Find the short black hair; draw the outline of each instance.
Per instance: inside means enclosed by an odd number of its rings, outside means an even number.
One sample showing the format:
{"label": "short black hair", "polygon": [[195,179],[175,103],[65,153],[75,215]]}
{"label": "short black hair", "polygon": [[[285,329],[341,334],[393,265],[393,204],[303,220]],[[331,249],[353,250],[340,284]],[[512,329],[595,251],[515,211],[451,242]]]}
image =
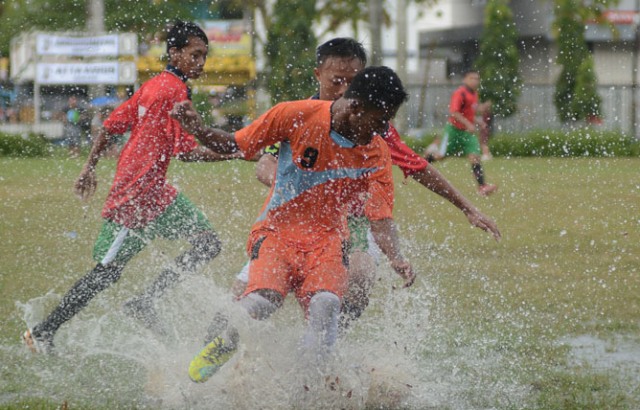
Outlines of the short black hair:
{"label": "short black hair", "polygon": [[372,66],[364,69],[357,74],[344,94],[344,98],[355,99],[362,101],[366,107],[371,107],[388,111],[395,111],[404,102],[408,100],[408,95],[398,75],[391,69],[385,66]]}
{"label": "short black hair", "polygon": [[187,22],[179,20],[176,20],[174,24],[169,29],[167,35],[167,52],[174,47],[181,49],[187,46],[190,37],[197,37],[203,40],[204,43],[208,46],[209,41],[204,31],[199,26],[192,22]]}
{"label": "short black hair", "polygon": [[352,38],[338,37],[340,38],[334,38],[318,46],[316,50],[316,66],[318,67],[322,65],[326,59],[330,57],[353,58],[358,58],[365,66],[367,62],[366,52],[363,45],[359,42]]}

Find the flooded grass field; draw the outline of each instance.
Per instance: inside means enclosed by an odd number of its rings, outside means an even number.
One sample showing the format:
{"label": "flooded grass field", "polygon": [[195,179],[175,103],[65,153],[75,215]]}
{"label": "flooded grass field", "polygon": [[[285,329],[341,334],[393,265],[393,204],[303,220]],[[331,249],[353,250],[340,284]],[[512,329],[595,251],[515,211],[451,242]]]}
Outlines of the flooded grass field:
{"label": "flooded grass field", "polygon": [[[413,287],[405,290],[384,259],[380,265],[370,307],[339,342],[335,355],[320,368],[300,368],[295,352],[304,324],[300,309],[291,297],[271,321],[250,323],[240,317],[227,290],[245,260],[245,240],[267,191],[254,177],[254,163],[173,164],[169,178],[211,219],[223,242],[223,253],[198,273],[167,293],[157,306],[170,331],[159,338],[122,313],[121,304],[142,289],[187,243],[154,242],[128,265],[118,283],[96,297],[85,310],[62,327],[56,337],[56,355],[32,356],[21,346],[19,333],[43,318],[75,281],[93,266],[91,250],[100,226],[100,210],[113,176],[114,162],[105,159],[98,168],[99,187],[95,197],[85,204],[73,196],[72,185],[82,166],[82,160],[1,158],[0,165],[0,408],[299,409],[389,409],[640,409],[640,159],[495,159],[484,164],[490,181],[499,184],[499,192],[488,198],[477,197],[467,162],[450,159],[435,166],[484,212],[495,219],[503,234],[501,243],[471,226],[456,208],[396,171],[396,217],[406,252],[420,276]],[[207,383],[195,384],[187,377],[188,362],[199,349],[210,317],[221,309],[238,320],[241,346],[235,357]]]}

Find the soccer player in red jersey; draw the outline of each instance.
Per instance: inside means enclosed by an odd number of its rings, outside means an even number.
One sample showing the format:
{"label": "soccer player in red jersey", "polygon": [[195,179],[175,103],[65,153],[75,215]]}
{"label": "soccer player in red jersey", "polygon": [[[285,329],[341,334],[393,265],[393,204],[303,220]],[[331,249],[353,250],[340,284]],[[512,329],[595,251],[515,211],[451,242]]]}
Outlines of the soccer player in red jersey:
{"label": "soccer player in red jersey", "polygon": [[[401,81],[393,71],[386,67],[369,67],[358,73],[343,96],[335,101],[304,100],[278,104],[245,128],[232,134],[213,129],[205,129],[189,102],[177,105],[173,114],[207,146],[220,153],[233,153],[239,150],[248,159],[267,146],[280,142],[278,168],[270,193],[250,234],[246,249],[251,259],[248,284],[238,302],[254,319],[265,319],[278,309],[289,292],[293,292],[304,310],[308,321],[302,344],[303,351],[321,355],[331,350],[337,338],[338,322],[342,296],[348,287],[348,236],[347,218],[351,204],[361,202],[369,193],[370,175],[379,172],[391,174],[391,160],[388,148],[380,136],[388,129],[389,123],[407,96]],[[192,361],[189,374],[194,381],[205,381],[229,359],[237,344],[233,332],[226,326]],[[414,283],[415,275],[410,263],[404,262],[392,265],[408,287]]]}
{"label": "soccer player in red jersey", "polygon": [[487,126],[482,119],[476,119],[476,111],[478,107],[478,97],[477,90],[480,84],[480,77],[478,72],[472,69],[464,74],[462,85],[455,90],[451,97],[449,108],[450,115],[444,131],[440,154],[444,156],[466,155],[470,161],[473,174],[478,184],[478,195],[487,196],[498,190],[496,185],[486,183],[484,172],[481,162],[481,147],[476,132],[476,126],[483,128]]}
{"label": "soccer player in red jersey", "polygon": [[46,319],[25,333],[22,339],[32,351],[49,350],[53,345],[54,336],[59,327],[86,306],[93,297],[119,279],[126,264],[154,238],[186,239],[193,247],[179,256],[167,266],[143,294],[127,302],[124,307],[126,313],[139,319],[147,326],[159,332],[163,331],[152,303],[169,287],[175,284],[183,274],[193,272],[196,268],[212,259],[220,252],[221,244],[209,221],[187,198],[167,182],[166,175],[171,159],[176,158],[183,161],[217,161],[237,157],[237,155],[221,155],[197,144],[193,136],[185,131],[169,114],[175,103],[188,99],[190,91],[185,81],[197,78],[202,74],[208,50],[208,40],[203,30],[193,23],[179,21],[168,31],[167,40],[169,63],[165,71],[148,81],[108,117],[95,141],[88,159],[75,185],[76,193],[84,199],[94,194],[97,183],[95,169],[99,160],[110,144],[110,138],[130,130],[131,134],[118,160],[115,177],[102,212],[104,222],[94,248],[93,257],[99,263],[67,292],[60,303]]}

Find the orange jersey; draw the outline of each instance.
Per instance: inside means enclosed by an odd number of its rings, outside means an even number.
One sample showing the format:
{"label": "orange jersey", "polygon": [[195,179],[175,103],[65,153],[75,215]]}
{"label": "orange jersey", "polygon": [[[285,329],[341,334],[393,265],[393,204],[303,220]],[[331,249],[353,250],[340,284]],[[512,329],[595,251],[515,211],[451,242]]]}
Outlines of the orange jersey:
{"label": "orange jersey", "polygon": [[235,133],[236,141],[246,158],[250,158],[262,148],[281,141],[276,178],[252,232],[260,230],[275,231],[288,242],[301,245],[312,244],[329,234],[339,234],[342,238],[346,237],[346,218],[349,205],[368,196],[369,176],[390,165],[389,150],[381,137],[375,136],[369,145],[357,146],[331,129],[331,101],[303,100],[278,104],[247,127]]}

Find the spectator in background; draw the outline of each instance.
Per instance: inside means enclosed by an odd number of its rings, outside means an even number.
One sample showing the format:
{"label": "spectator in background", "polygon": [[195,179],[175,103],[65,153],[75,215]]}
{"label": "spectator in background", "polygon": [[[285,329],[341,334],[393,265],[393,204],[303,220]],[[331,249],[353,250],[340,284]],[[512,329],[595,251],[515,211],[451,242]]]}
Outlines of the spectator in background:
{"label": "spectator in background", "polygon": [[82,141],[82,127],[81,123],[83,114],[80,107],[76,96],[72,95],[68,99],[67,105],[62,110],[63,132],[63,136],[66,144],[68,145],[71,156],[75,157],[79,155]]}

